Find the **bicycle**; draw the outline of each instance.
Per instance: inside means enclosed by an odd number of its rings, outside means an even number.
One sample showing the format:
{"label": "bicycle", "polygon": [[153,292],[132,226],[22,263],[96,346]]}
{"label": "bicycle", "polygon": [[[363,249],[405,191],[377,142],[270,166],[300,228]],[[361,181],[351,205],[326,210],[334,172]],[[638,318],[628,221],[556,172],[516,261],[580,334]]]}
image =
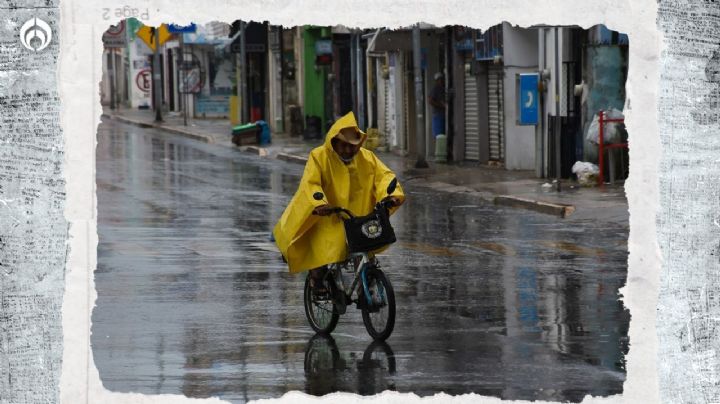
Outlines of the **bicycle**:
{"label": "bicycle", "polygon": [[[304,303],[306,315],[312,329],[321,334],[329,334],[335,329],[340,315],[345,314],[348,304],[356,303],[356,308],[361,310],[364,326],[374,340],[385,340],[390,336],[394,328],[396,310],[394,291],[392,285],[380,267],[376,258],[372,252],[395,241],[394,232],[389,222],[389,209],[394,205],[390,197],[397,185],[397,179],[393,179],[387,189],[387,196],[377,204],[370,215],[358,217],[343,207],[331,207],[329,211],[340,216],[344,221],[349,252],[346,260],[328,265],[326,271],[318,281],[326,291],[318,294],[312,287],[313,282],[311,274],[307,276],[304,289]],[[352,282],[349,287],[342,272],[353,273]],[[323,200],[324,196],[320,191],[312,196],[317,200]]]}

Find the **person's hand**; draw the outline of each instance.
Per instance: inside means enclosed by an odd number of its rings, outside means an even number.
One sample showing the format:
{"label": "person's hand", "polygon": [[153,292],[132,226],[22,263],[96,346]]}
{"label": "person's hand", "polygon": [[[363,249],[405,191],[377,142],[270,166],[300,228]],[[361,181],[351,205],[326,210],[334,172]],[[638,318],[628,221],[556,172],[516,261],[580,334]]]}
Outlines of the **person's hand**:
{"label": "person's hand", "polygon": [[394,196],[390,196],[386,198],[392,203],[392,206],[397,207],[401,206],[404,202],[405,201],[401,198]]}
{"label": "person's hand", "polygon": [[329,204],[325,204],[317,207],[313,209],[313,214],[316,215],[322,216],[326,216],[332,213],[331,210],[332,209]]}

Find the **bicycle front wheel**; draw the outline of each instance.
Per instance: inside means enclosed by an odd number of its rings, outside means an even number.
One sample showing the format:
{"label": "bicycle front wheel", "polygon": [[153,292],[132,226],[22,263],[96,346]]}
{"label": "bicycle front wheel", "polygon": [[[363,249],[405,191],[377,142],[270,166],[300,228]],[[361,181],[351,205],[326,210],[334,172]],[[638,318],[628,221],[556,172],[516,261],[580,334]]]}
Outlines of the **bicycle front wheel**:
{"label": "bicycle front wheel", "polygon": [[308,273],[305,284],[304,291],[304,303],[306,316],[313,330],[321,334],[330,334],[335,328],[339,319],[339,314],[335,306],[329,293],[318,294],[313,291],[311,284],[311,275]]}
{"label": "bicycle front wheel", "polygon": [[364,294],[364,289],[360,291],[365,301],[363,306],[362,313],[363,322],[368,332],[373,339],[378,340],[386,340],[392,333],[394,328],[396,311],[394,291],[390,282],[385,275],[380,269],[369,269],[367,275],[367,283],[370,294],[370,301],[368,302]]}

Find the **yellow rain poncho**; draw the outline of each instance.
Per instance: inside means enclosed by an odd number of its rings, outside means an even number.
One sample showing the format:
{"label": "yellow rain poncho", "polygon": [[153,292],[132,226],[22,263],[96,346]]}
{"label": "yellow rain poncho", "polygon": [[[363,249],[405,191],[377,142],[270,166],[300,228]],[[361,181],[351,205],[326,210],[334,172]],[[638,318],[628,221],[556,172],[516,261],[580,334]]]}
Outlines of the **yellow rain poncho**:
{"label": "yellow rain poncho", "polygon": [[[365,141],[366,136],[358,127],[352,111],[334,123],[326,135],[324,144],[311,151],[298,189],[274,229],[273,234],[279,249],[287,261],[291,273],[298,273],[343,260],[347,257],[347,247],[342,219],[338,215],[320,216],[312,215],[313,209],[326,203],[332,206],[339,206],[349,209],[354,215],[361,216],[371,213],[376,203],[386,196],[387,186],[396,175],[388,168],[369,150],[361,148],[349,164],[345,164],[331,146],[331,141],[343,128],[355,128]],[[392,195],[404,200],[404,192],[399,184]],[[318,201],[313,198],[315,192],[322,192],[325,196],[325,201]]]}

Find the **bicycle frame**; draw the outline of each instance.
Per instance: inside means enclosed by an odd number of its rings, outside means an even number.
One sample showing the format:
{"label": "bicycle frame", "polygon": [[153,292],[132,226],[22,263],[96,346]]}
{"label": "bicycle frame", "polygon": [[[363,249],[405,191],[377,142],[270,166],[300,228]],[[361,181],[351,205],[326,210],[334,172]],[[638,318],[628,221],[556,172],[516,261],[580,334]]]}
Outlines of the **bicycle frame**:
{"label": "bicycle frame", "polygon": [[[337,285],[347,296],[352,297],[357,287],[358,297],[360,292],[360,283],[361,285],[367,302],[371,302],[371,295],[368,288],[366,276],[366,271],[371,265],[376,263],[375,257],[365,252],[351,253],[345,261],[328,265],[328,274],[332,273]],[[348,289],[342,273],[342,267],[347,268],[349,264],[354,264],[353,273],[353,280],[351,285]]]}

